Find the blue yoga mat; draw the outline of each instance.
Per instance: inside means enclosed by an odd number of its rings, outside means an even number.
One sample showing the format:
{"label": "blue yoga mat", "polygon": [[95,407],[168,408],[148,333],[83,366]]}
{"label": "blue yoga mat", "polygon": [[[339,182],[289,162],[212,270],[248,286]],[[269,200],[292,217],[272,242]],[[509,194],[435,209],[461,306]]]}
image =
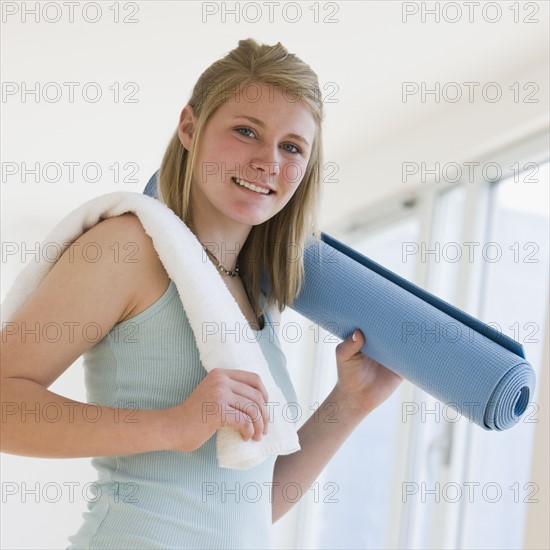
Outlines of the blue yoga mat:
{"label": "blue yoga mat", "polygon": [[[341,339],[345,339],[358,327],[367,338],[361,351],[405,378],[486,430],[505,430],[517,424],[534,393],[535,375],[532,367],[526,360],[522,345],[438,297],[424,290],[321,231],[321,243],[312,239],[304,251],[305,276],[301,291],[290,307]],[[157,171],[149,181],[143,193],[156,197]]]}

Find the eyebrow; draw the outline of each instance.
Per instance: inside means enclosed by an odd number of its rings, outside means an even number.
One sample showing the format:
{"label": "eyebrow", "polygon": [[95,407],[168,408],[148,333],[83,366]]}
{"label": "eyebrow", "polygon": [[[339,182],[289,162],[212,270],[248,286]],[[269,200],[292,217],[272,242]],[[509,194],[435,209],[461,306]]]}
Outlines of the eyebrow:
{"label": "eyebrow", "polygon": [[[244,118],[256,124],[262,128],[265,128],[265,123],[257,118],[245,115],[236,115],[235,118]],[[309,144],[306,139],[299,135],[294,133],[289,133],[288,136],[293,138],[304,143],[305,145],[309,147]]]}

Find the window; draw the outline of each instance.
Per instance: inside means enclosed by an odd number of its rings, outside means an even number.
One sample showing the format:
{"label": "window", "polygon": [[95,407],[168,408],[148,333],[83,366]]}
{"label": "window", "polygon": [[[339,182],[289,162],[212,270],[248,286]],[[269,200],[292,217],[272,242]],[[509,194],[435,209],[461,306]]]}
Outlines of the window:
{"label": "window", "polygon": [[[509,177],[492,186],[491,197],[493,217],[488,229],[488,243],[495,243],[487,251],[487,257],[484,261],[485,273],[480,303],[481,319],[521,343],[538,379],[541,367],[548,299],[549,233],[549,163],[544,163],[535,174],[530,170],[519,174],[519,178]],[[519,426],[498,434],[472,429],[465,449],[469,458],[466,465],[465,478],[480,483],[478,494],[472,503],[462,502],[459,544],[461,548],[521,548],[523,544],[526,504],[537,500],[543,490],[530,480],[531,452],[535,427],[538,421],[537,395],[530,397],[530,404]]]}
{"label": "window", "polygon": [[[325,549],[350,548],[519,548],[523,547],[526,506],[543,490],[530,481],[533,439],[537,418],[537,396],[531,396],[530,405],[519,426],[503,432],[490,432],[443,410],[444,405],[406,381],[400,389],[357,428],[318,478],[315,491],[300,503],[294,517],[295,534],[289,546]],[[358,239],[337,237],[372,259],[488,323],[523,344],[527,358],[537,373],[541,365],[548,310],[549,220],[549,161],[519,164],[526,170],[515,170],[518,151],[504,155],[501,165],[511,168],[496,182],[479,181],[464,183],[441,190],[435,186],[419,196],[414,210],[367,229]],[[322,329],[319,340],[309,344],[315,349],[315,356],[295,369],[309,396],[326,396],[336,381],[334,342],[324,342]],[[404,421],[402,404],[409,400],[424,404],[426,416]],[[410,500],[403,498],[403,484],[410,480],[425,486],[426,494]],[[404,254],[406,243],[419,244],[415,254]]]}

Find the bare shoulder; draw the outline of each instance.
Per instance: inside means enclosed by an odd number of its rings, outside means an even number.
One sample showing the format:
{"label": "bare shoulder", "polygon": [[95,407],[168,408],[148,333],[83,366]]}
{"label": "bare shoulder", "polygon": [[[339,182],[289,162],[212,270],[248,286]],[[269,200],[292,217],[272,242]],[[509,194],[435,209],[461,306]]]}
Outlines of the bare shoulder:
{"label": "bare shoulder", "polygon": [[146,232],[137,216],[133,213],[128,212],[124,214],[102,220],[88,231],[91,237],[95,233],[106,242],[111,242],[112,246],[112,251],[111,255],[114,260],[124,263],[141,263],[142,267],[161,266],[162,264],[154,247],[152,239]]}
{"label": "bare shoulder", "polygon": [[122,264],[126,264],[123,268],[128,279],[129,286],[134,290],[132,302],[120,321],[130,319],[151,305],[163,295],[169,285],[169,278],[154,246],[152,239],[146,232],[136,214],[130,212],[118,216],[105,219],[94,227],[103,238],[102,239],[111,252],[111,260]]}
{"label": "bare shoulder", "polygon": [[[152,241],[135,215],[125,214],[98,222],[72,242],[50,269],[44,278],[11,319],[9,334],[2,332],[1,353],[1,376],[23,378],[35,381],[47,387],[80,356],[100,340],[119,322],[135,315],[159,299],[166,290],[169,282],[168,277],[155,251]],[[38,327],[36,339],[23,338],[20,327]],[[56,338],[50,338],[44,327],[57,328]]]}
{"label": "bare shoulder", "polygon": [[104,237],[108,240],[114,238],[120,245],[129,248],[130,244],[134,243],[140,247],[139,252],[141,256],[148,255],[154,250],[151,238],[147,234],[136,214],[129,212],[124,214],[104,219],[85,232],[91,235],[95,234]]}

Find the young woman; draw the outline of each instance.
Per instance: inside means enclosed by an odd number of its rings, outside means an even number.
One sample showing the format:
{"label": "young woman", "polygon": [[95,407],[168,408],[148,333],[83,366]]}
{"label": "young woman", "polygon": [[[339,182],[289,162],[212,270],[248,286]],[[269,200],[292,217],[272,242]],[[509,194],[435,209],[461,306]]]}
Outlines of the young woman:
{"label": "young woman", "polygon": [[[37,423],[11,415],[2,426],[2,452],[39,457],[90,457],[98,472],[97,499],[89,503],[81,528],[69,538],[72,548],[259,548],[269,546],[269,527],[292,507],[282,488],[297,483],[305,494],[325,465],[361,420],[395,390],[402,378],[359,352],[365,337],[359,332],[336,346],[338,382],[314,415],[299,429],[300,452],[271,458],[246,471],[218,468],[214,434],[224,424],[238,429],[243,439],[260,440],[269,429],[266,391],[259,376],[236,368],[206,372],[200,362],[196,343],[174,284],[169,278],[138,218],[131,213],[102,221],[87,231],[64,253],[12,321],[33,326],[50,322],[97,323],[105,337],[94,345],[79,330],[55,343],[2,335],[2,401],[43,405],[57,403],[64,415],[57,423]],[[258,338],[274,378],[289,402],[297,402],[273,321],[299,291],[304,265],[286,252],[293,243],[302,247],[317,230],[316,217],[321,185],[323,105],[315,72],[281,45],[267,46],[248,39],[205,71],[199,79],[163,158],[159,179],[160,199],[188,225],[205,248]],[[46,389],[83,354],[88,398],[99,408],[96,422],[87,421],[83,404]],[[79,253],[91,242],[103,250],[136,242],[136,262],[114,262],[109,254],[92,264]],[[117,336],[131,324],[139,329],[137,342],[129,343]],[[266,297],[259,288],[262,268],[268,276],[270,292]],[[203,416],[203,403],[219,404],[220,414]],[[245,486],[255,488],[254,498],[242,492]],[[132,421],[122,421],[131,407]],[[329,423],[322,420],[336,410]]]}

